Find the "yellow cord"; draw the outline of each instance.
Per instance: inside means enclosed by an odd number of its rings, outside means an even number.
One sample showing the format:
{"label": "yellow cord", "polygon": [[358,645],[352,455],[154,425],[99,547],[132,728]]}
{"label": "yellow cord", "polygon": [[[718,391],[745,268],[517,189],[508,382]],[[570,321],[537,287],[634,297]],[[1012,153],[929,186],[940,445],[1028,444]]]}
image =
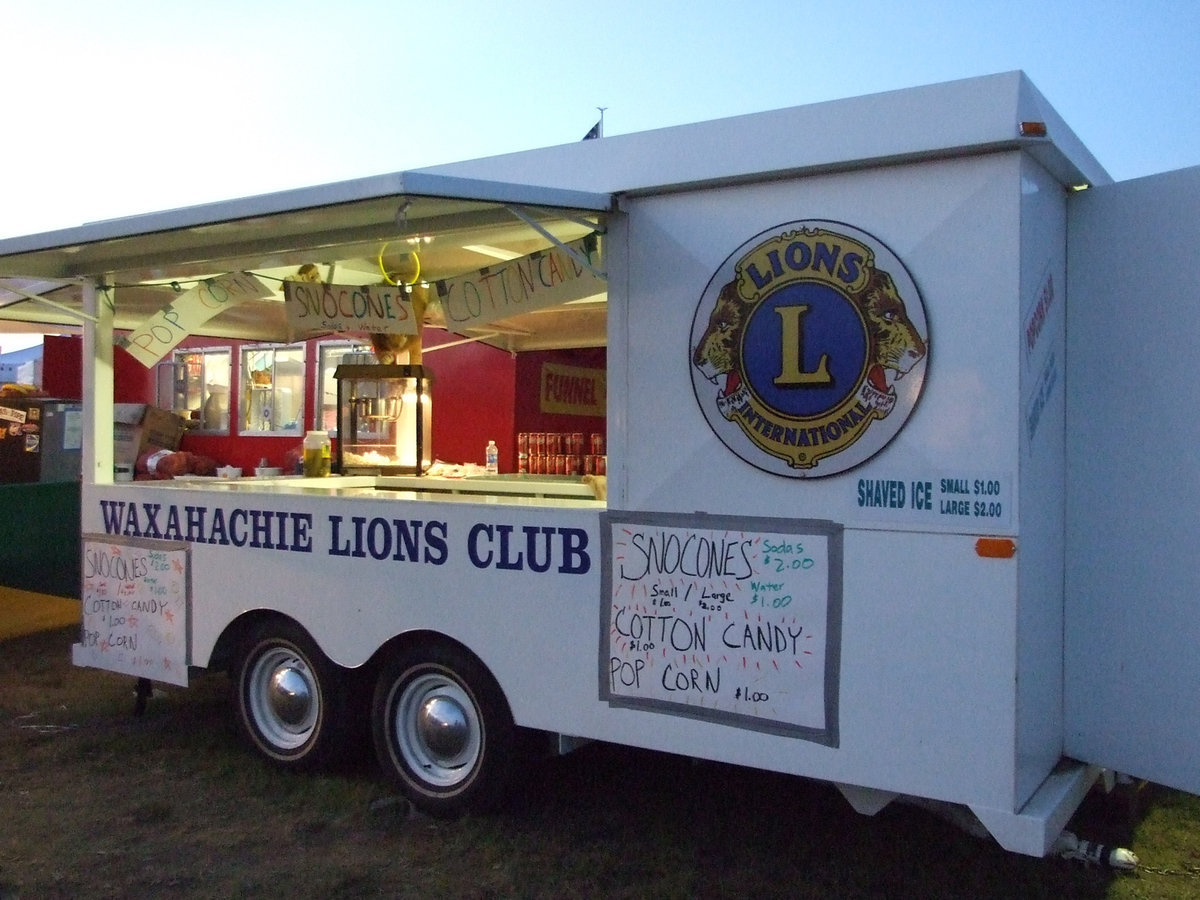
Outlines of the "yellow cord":
{"label": "yellow cord", "polygon": [[[384,279],[389,285],[398,286],[399,282],[393,280],[384,265],[383,259],[388,243],[384,243],[379,252],[377,262]],[[410,251],[409,255],[411,255],[416,264],[416,272],[413,277],[412,281],[404,283],[410,287],[418,281],[421,269],[419,255],[414,251]]]}

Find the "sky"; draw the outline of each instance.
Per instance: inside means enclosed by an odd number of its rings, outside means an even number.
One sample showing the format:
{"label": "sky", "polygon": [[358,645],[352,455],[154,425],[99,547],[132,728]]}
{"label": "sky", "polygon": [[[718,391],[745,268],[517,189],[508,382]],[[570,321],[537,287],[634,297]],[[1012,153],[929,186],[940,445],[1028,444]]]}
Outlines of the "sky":
{"label": "sky", "polygon": [[604,133],[613,135],[1022,68],[1116,180],[1200,164],[1200,5],[1196,0],[937,0],[813,2],[809,0],[595,0],[591,3],[533,0],[412,2],[408,0],[107,0],[13,0],[0,34],[5,152],[0,168],[0,237],[24,235],[101,220],[570,142],[584,137],[605,106]]}

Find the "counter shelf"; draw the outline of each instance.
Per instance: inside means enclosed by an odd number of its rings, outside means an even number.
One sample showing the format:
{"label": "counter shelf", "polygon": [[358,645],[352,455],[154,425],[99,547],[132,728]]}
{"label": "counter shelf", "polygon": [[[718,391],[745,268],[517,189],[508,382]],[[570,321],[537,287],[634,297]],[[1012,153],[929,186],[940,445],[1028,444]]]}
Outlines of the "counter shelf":
{"label": "counter shelf", "polygon": [[385,501],[407,500],[482,502],[532,506],[565,506],[604,509],[607,501],[596,499],[593,488],[577,477],[508,475],[449,478],[435,476],[335,475],[330,477],[310,478],[298,476],[229,479],[196,476],[164,480],[137,481],[128,486],[154,489],[231,491],[241,493],[325,495],[338,497],[375,498]]}

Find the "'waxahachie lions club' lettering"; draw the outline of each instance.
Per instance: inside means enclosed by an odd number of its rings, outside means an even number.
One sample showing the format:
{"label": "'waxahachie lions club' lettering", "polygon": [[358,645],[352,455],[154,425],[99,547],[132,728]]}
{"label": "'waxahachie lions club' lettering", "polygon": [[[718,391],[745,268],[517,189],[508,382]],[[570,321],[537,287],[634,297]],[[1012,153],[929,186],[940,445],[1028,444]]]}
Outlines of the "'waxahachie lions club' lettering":
{"label": "'waxahachie lions club' lettering", "polygon": [[[450,559],[452,538],[447,521],[335,515],[328,515],[328,545],[317,548],[313,536],[319,530],[311,513],[240,507],[232,508],[103,500],[99,501],[106,534],[132,538],[154,539],[260,550],[305,553],[322,552],[332,557],[442,565]],[[577,528],[481,523],[474,523],[463,536],[465,554],[475,568],[580,575],[590,572],[592,564],[587,531]]]}

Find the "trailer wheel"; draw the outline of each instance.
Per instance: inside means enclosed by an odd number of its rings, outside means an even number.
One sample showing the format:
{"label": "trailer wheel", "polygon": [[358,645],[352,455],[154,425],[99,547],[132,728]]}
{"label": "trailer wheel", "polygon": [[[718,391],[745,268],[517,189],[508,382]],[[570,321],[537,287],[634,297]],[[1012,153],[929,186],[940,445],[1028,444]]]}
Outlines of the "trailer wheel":
{"label": "trailer wheel", "polygon": [[247,635],[237,656],[234,672],[235,705],[240,729],[252,746],[274,763],[289,768],[310,768],[326,761],[337,743],[337,734],[346,717],[347,687],[345,680],[302,628],[290,622],[272,622],[259,625]]}
{"label": "trailer wheel", "polygon": [[502,799],[510,777],[514,757],[515,729],[511,712],[495,679],[476,659],[456,648],[441,644],[413,648],[394,657],[381,671],[373,699],[372,722],[376,751],[381,765],[399,781],[404,792],[416,807],[434,816],[452,817],[471,809],[489,809]]}

